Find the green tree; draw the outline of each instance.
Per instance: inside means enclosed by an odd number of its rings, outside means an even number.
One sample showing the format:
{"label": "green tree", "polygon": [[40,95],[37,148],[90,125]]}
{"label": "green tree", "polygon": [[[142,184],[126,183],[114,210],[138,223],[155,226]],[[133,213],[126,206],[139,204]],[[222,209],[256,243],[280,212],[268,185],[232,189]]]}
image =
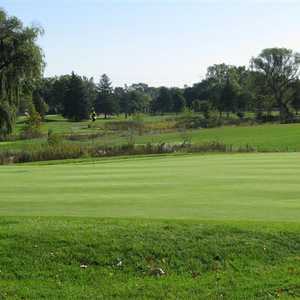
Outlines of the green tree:
{"label": "green tree", "polygon": [[251,62],[254,69],[263,74],[267,84],[272,93],[278,107],[280,115],[280,120],[284,123],[288,122],[290,114],[289,113],[289,105],[291,101],[290,92],[291,86],[297,79],[299,74],[300,58],[300,54],[292,51],[292,50],[284,48],[269,48],[263,50],[257,58],[252,58]]}
{"label": "green tree", "polygon": [[99,84],[97,86],[97,95],[95,103],[95,111],[98,113],[103,113],[106,119],[108,115],[112,115],[119,112],[119,106],[118,99],[113,93],[112,83],[111,82],[109,78],[105,73],[101,77]]}
{"label": "green tree", "polygon": [[35,138],[42,137],[41,124],[42,119],[40,115],[36,110],[34,104],[31,102],[29,102],[28,105],[26,112],[26,118],[25,123],[22,129],[21,130],[20,137],[24,139]]}
{"label": "green tree", "polygon": [[300,80],[298,80],[293,84],[292,91],[292,100],[291,104],[294,109],[295,109],[297,115],[300,108]]}
{"label": "green tree", "polygon": [[84,80],[73,72],[68,83],[68,87],[65,94],[63,112],[63,116],[71,120],[78,121],[84,120],[89,118],[89,115],[91,107],[88,96],[88,94]]}
{"label": "green tree", "polygon": [[237,87],[232,80],[228,77],[226,80],[225,84],[222,89],[221,92],[219,106],[220,111],[223,111],[227,113],[228,116],[230,112],[235,112],[235,107],[236,109],[235,103],[236,105],[236,99],[238,95],[237,88]]}
{"label": "green tree", "polygon": [[199,104],[199,110],[207,120],[210,116],[211,106],[210,102],[206,100],[207,101],[201,101]]}
{"label": "green tree", "polygon": [[[52,89],[50,92],[49,96],[48,101],[46,100],[47,104],[49,105],[49,109],[54,113],[59,113],[63,114],[64,104],[66,94],[69,87],[69,83],[71,78],[71,75],[64,75],[54,79]],[[43,98],[46,99],[48,98]]]}
{"label": "green tree", "polygon": [[184,97],[181,91],[176,89],[173,94],[172,96],[173,100],[173,111],[177,113],[183,112],[186,106],[186,102]]}
{"label": "green tree", "polygon": [[192,104],[192,108],[194,112],[200,112],[201,101],[198,99],[197,99],[193,101]]}
{"label": "green tree", "polygon": [[15,17],[11,17],[6,14],[4,10],[0,9],[0,80],[1,84],[0,89],[0,129],[3,135],[11,132],[13,128],[15,118],[15,114],[18,108],[21,96],[31,93],[34,88],[35,83],[41,76],[44,68],[43,55],[42,51],[35,41],[42,32],[41,28],[35,27],[25,27],[19,19]]}
{"label": "green tree", "polygon": [[93,106],[94,109],[96,99],[97,97],[97,88],[95,83],[93,77],[92,78],[82,77],[83,81],[87,94],[89,101],[90,106]]}
{"label": "green tree", "polygon": [[120,112],[125,114],[125,118],[127,118],[131,113],[131,106],[129,94],[127,85],[125,85],[125,88],[121,87],[116,87],[114,90],[114,94],[115,96],[118,100],[120,111]]}
{"label": "green tree", "polygon": [[7,101],[3,101],[0,106],[0,137],[12,132],[13,128],[14,118],[15,113],[13,109],[13,107],[11,107]]}
{"label": "green tree", "polygon": [[46,114],[47,113],[49,108],[47,104],[44,100],[41,95],[41,93],[39,89],[35,89],[37,90],[33,91],[32,98],[33,103],[36,110],[39,114],[42,119],[44,119]]}
{"label": "green tree", "polygon": [[209,93],[207,96],[211,101],[215,109],[217,109],[221,115],[224,111],[228,114],[231,112],[237,112],[237,107],[236,105],[238,96],[242,89],[242,76],[245,69],[244,67],[239,67],[223,64],[217,64],[209,67],[207,73],[207,78],[205,79],[209,81]]}
{"label": "green tree", "polygon": [[148,85],[143,83],[139,83],[137,84],[133,84],[129,86],[128,91],[132,100],[131,99],[133,110],[133,112],[140,112],[144,113],[149,111],[149,108],[152,97],[151,95],[152,93],[152,89],[148,87]]}
{"label": "green tree", "polygon": [[165,87],[161,87],[159,90],[158,96],[153,100],[152,105],[152,111],[161,113],[172,112],[173,108],[173,101],[171,93],[169,89]]}

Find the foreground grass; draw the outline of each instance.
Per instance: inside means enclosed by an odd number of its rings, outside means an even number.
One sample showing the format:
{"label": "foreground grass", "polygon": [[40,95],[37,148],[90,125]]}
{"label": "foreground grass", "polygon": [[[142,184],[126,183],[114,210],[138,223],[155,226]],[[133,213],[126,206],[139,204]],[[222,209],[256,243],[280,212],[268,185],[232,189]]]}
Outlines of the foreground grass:
{"label": "foreground grass", "polygon": [[[284,225],[261,223],[254,224],[246,223],[215,223],[168,221],[119,220],[107,219],[14,217],[1,219],[0,228],[0,299],[231,299],[297,299],[300,295],[300,224]],[[165,275],[158,276],[156,271],[161,268]]]}
{"label": "foreground grass", "polygon": [[117,158],[66,164],[48,165],[43,164],[8,166],[0,167],[0,216],[80,216],[127,218],[131,217],[150,218],[214,220],[299,221],[300,217],[300,153],[247,154],[180,155],[122,158]]}
{"label": "foreground grass", "polygon": [[166,155],[79,161],[68,161],[0,167],[0,299],[220,299],[300,299],[300,208],[299,197],[300,153],[266,154]]}

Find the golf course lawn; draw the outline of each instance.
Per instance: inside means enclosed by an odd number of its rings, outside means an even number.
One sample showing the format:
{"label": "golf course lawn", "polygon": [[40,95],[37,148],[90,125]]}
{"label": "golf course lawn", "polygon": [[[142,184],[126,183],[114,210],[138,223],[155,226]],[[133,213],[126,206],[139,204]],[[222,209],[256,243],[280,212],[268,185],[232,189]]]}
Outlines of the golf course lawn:
{"label": "golf course lawn", "polygon": [[299,299],[300,295],[300,153],[253,154],[170,155],[130,157],[95,160],[49,162],[6,166],[0,168],[0,299],[198,299],[226,300],[239,299]]}
{"label": "golf course lawn", "polygon": [[280,221],[295,222],[300,220],[300,153],[277,153],[275,154],[236,154],[184,155],[120,158],[107,159],[77,163],[40,164],[9,166],[1,166],[0,171],[0,216],[67,216],[127,218],[131,217],[165,219],[269,221]]}

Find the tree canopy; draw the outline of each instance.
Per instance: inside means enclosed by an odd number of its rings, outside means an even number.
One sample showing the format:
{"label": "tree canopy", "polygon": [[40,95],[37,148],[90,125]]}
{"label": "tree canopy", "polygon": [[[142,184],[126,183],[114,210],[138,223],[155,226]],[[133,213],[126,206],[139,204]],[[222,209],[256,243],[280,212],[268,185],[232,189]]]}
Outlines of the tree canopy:
{"label": "tree canopy", "polygon": [[68,82],[65,94],[63,106],[63,115],[70,120],[79,121],[89,118],[89,114],[91,110],[88,93],[85,84],[84,80],[78,75],[73,72]]}
{"label": "tree canopy", "polygon": [[97,95],[95,105],[95,109],[97,113],[103,113],[105,117],[107,119],[107,115],[111,115],[118,112],[119,110],[119,104],[117,100],[118,100],[115,96],[114,97],[112,84],[109,78],[105,73],[101,77],[99,84],[97,86]]}
{"label": "tree canopy", "polygon": [[252,59],[252,65],[254,69],[263,74],[266,81],[267,85],[271,91],[274,98],[277,104],[280,113],[281,121],[284,122],[288,121],[289,113],[289,104],[292,99],[291,99],[289,91],[293,83],[298,79],[299,75],[300,57],[300,53],[293,52],[293,50],[284,48],[267,48],[262,51],[258,57]]}
{"label": "tree canopy", "polygon": [[41,28],[34,26],[28,27],[23,25],[21,21],[17,18],[8,16],[4,10],[0,8],[0,95],[0,129],[2,134],[6,134],[12,131],[15,116],[22,96],[31,94],[35,87],[36,81],[41,78],[44,68],[43,53],[41,49],[36,43],[37,39],[43,32]]}

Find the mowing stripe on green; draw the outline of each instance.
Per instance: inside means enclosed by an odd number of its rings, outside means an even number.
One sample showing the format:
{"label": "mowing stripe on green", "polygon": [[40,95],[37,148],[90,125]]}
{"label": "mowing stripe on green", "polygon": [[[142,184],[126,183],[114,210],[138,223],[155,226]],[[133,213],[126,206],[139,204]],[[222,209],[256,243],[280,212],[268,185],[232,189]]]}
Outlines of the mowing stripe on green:
{"label": "mowing stripe on green", "polygon": [[277,153],[275,154],[236,154],[165,156],[122,159],[117,158],[84,163],[44,165],[1,166],[0,171],[0,215],[13,216],[59,216],[128,217],[209,220],[300,221],[300,153]]}

